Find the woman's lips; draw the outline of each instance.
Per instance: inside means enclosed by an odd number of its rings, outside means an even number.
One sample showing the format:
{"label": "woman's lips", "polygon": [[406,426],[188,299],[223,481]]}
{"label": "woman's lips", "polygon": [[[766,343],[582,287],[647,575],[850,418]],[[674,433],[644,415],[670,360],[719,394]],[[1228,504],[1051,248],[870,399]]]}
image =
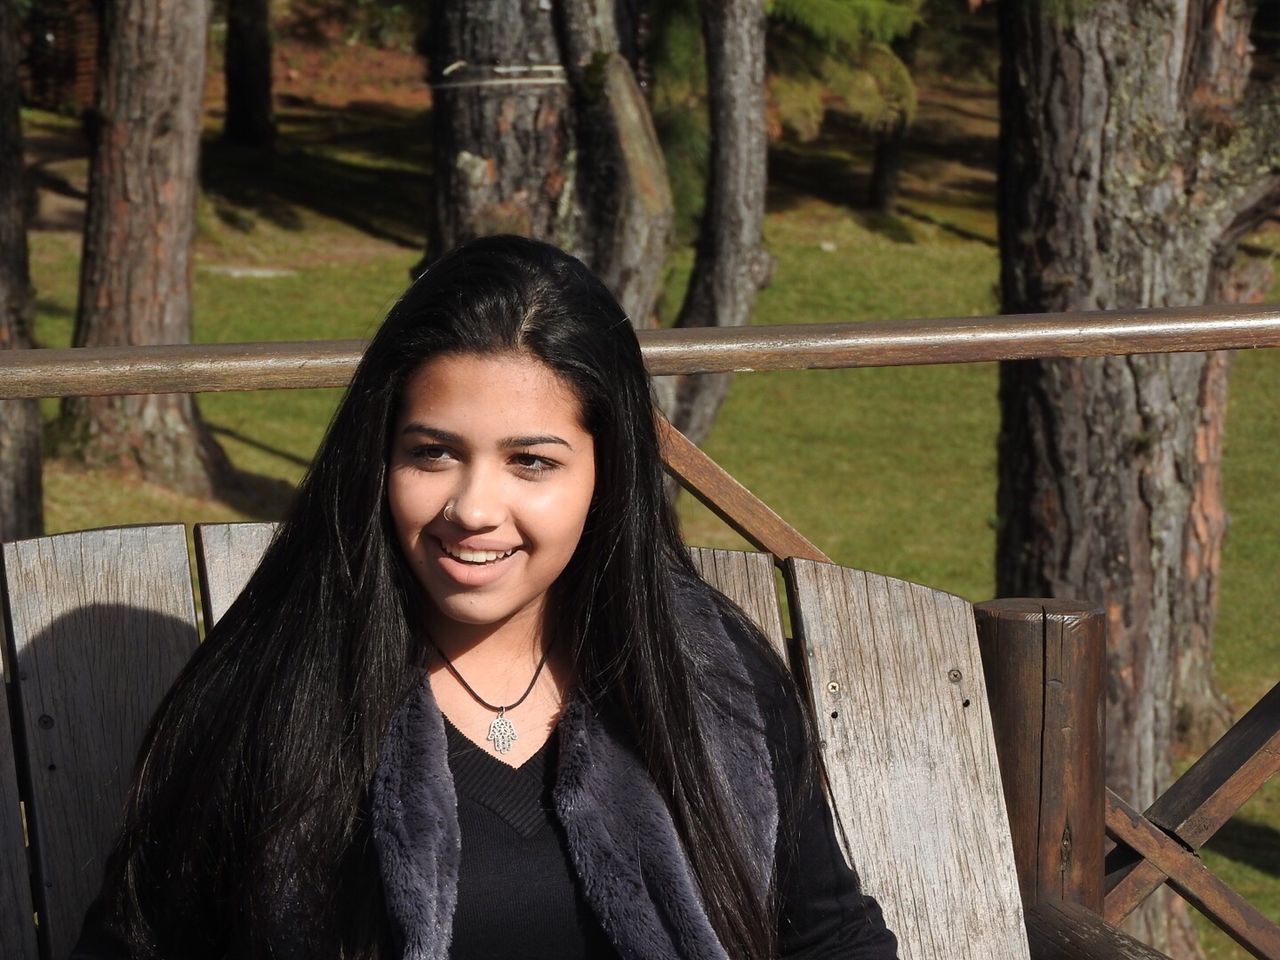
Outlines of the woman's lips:
{"label": "woman's lips", "polygon": [[[519,554],[519,547],[509,548],[509,552],[505,551],[473,551],[468,548],[467,553],[486,555],[505,553],[497,558],[480,562],[465,560],[451,555],[444,547],[443,543],[439,538],[432,536],[429,541],[435,563],[448,578],[461,586],[476,587],[487,585],[505,575],[512,562]],[[460,548],[454,547],[454,552],[462,552]]]}

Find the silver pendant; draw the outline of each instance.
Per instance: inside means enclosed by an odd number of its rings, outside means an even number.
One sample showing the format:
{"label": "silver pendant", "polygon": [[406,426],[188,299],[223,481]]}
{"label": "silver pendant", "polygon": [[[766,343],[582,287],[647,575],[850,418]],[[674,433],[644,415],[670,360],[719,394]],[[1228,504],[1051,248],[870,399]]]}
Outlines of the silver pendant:
{"label": "silver pendant", "polygon": [[505,715],[505,711],[501,711],[498,716],[491,721],[486,739],[492,742],[496,753],[505,754],[509,752],[513,743],[518,737],[514,725]]}

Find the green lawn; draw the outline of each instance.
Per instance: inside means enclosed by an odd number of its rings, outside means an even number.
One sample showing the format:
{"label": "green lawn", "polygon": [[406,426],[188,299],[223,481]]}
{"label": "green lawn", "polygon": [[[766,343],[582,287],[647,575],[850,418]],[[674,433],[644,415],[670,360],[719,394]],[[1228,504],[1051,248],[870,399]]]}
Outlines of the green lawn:
{"label": "green lawn", "polygon": [[[838,561],[928,583],[978,601],[993,593],[996,371],[993,365],[739,374],[707,447],[712,456]],[[205,341],[366,337],[404,285],[418,252],[412,246],[425,156],[406,149],[394,135],[416,119],[389,113],[379,124],[368,118],[378,150],[354,150],[348,127],[331,143],[308,116],[285,117],[285,161],[273,161],[265,187],[249,189],[253,163],[212,150],[201,212],[196,294],[197,337]],[[921,155],[910,168],[902,218],[862,216],[833,196],[814,197],[781,183],[771,193],[766,242],[778,261],[774,282],[761,296],[756,323],[782,324],[994,313],[997,261],[987,172],[965,191],[931,187],[939,162]],[[1239,711],[1280,678],[1280,482],[1280,351],[1258,351],[1235,358],[1224,477],[1231,526],[1223,563],[1216,671]],[[237,487],[218,501],[197,501],[108,473],[88,477],[68,463],[50,462],[45,472],[49,531],[145,521],[278,517],[319,438],[337,399],[336,391],[205,395],[199,402],[239,471]],[[1271,917],[1280,916],[1280,784],[1272,784],[1211,846],[1206,861]],[[72,232],[42,231],[32,235],[33,270],[39,293],[38,336],[48,346],[69,342],[75,296],[79,238]],[[783,172],[820,158],[826,180],[858,174],[849,152],[829,142],[777,154]],[[680,513],[690,541],[718,545],[741,544],[717,519],[685,497]],[[690,260],[686,251],[670,267],[668,305],[675,303]],[[216,270],[247,265],[290,271],[276,277],[233,277]],[[1214,960],[1244,955],[1218,937],[1208,943]],[[325,195],[323,176],[334,176],[343,187]],[[365,212],[362,198],[377,195],[382,182],[387,192]],[[301,184],[286,184],[289,169],[300,171]]]}

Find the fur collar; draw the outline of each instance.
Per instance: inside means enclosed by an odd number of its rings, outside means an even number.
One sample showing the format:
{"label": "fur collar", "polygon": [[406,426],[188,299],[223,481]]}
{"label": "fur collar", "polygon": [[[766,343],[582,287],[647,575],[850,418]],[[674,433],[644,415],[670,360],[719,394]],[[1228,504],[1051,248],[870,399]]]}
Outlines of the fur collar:
{"label": "fur collar", "polygon": [[[728,960],[701,903],[699,891],[666,804],[633,750],[617,737],[585,701],[577,697],[567,705],[559,723],[560,749],[553,799],[555,811],[566,832],[574,866],[585,896],[621,957],[631,960]],[[379,859],[389,918],[403,960],[447,960],[461,854],[456,795],[448,763],[443,719],[427,684],[420,684],[398,712],[384,743],[372,795],[372,832]],[[676,590],[679,621],[689,629],[689,662],[699,678],[703,697],[696,706],[737,834],[757,872],[751,879],[762,895],[771,884],[778,816],[776,791],[760,712],[738,642],[733,639],[704,585],[683,585]]]}

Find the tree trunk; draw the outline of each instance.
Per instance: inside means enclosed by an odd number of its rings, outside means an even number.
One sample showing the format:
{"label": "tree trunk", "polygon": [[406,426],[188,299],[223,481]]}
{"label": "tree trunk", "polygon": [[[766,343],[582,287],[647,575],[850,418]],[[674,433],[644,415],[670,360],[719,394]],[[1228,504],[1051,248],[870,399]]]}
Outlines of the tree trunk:
{"label": "tree trunk", "polygon": [[229,142],[249,146],[262,146],[273,142],[276,133],[272,96],[272,44],[269,16],[269,0],[228,0],[225,51],[225,112],[223,136]]}
{"label": "tree trunk", "polygon": [[[1278,198],[1276,108],[1245,88],[1249,70],[1248,19],[1243,0],[1092,0],[1088,5],[1031,0],[999,5],[1002,50],[999,212],[1003,309],[1012,313],[1198,304],[1227,292],[1234,244]],[[1170,782],[1172,749],[1179,740],[1201,741],[1227,720],[1227,705],[1212,683],[1211,640],[1224,521],[1219,475],[1228,360],[1221,355],[1180,354],[1006,363],[1001,369],[997,571],[999,595],[1068,596],[1103,602],[1109,620],[1108,785],[1142,808]],[[1132,930],[1174,958],[1200,956],[1184,907],[1162,891],[1132,917]]]}
{"label": "tree trunk", "polygon": [[473,236],[508,231],[547,240],[579,256],[602,278],[639,327],[650,323],[670,242],[673,214],[664,161],[645,101],[629,62],[622,56],[612,0],[567,0],[556,13],[536,0],[486,5],[438,0],[433,17],[434,128],[436,156],[435,205],[428,240],[435,255]]}
{"label": "tree trunk", "polygon": [[[18,18],[14,0],[0,0],[0,349],[15,349],[31,347],[32,292],[29,275],[18,74]],[[41,445],[41,419],[37,400],[0,400],[0,541],[37,536],[42,532]]]}
{"label": "tree trunk", "polygon": [[[737,326],[749,323],[758,292],[771,278],[774,262],[763,246],[762,231],[765,208],[767,142],[765,116],[764,6],[762,0],[702,0],[702,20],[707,55],[711,150],[707,197],[689,289],[675,324],[680,327]],[[728,391],[731,374],[683,376],[675,379],[673,400],[667,408],[672,423],[697,443],[706,437]]]}
{"label": "tree trunk", "polygon": [[[871,210],[883,213],[890,213],[897,199],[901,171],[905,156],[906,136],[909,124],[907,114],[900,110],[889,127],[877,136],[872,169],[868,189],[868,205]],[[892,45],[894,53],[909,70],[914,69],[920,34],[922,30],[918,23],[906,35],[895,40]]]}
{"label": "tree trunk", "polygon": [[456,0],[437,0],[432,4],[430,61],[433,93],[434,204],[428,227],[429,257],[434,257],[471,238],[494,233],[513,233],[540,238],[580,254],[578,239],[577,140],[571,96],[550,5],[538,0],[508,0],[479,4]]}
{"label": "tree trunk", "polygon": [[[192,247],[209,0],[120,0],[105,5],[98,92],[75,338],[77,347],[190,342],[191,324]],[[140,471],[147,478],[199,496],[209,493],[227,461],[199,417],[194,398],[178,394],[126,397],[74,398],[64,401],[59,450],[95,465],[113,465]]]}
{"label": "tree trunk", "polygon": [[645,96],[625,55],[615,21],[614,0],[565,0],[561,27],[569,76],[574,89],[580,150],[579,193],[582,215],[579,240],[586,261],[612,291],[639,329],[655,324],[654,313],[662,278],[662,268],[672,241],[674,209],[662,151]]}

